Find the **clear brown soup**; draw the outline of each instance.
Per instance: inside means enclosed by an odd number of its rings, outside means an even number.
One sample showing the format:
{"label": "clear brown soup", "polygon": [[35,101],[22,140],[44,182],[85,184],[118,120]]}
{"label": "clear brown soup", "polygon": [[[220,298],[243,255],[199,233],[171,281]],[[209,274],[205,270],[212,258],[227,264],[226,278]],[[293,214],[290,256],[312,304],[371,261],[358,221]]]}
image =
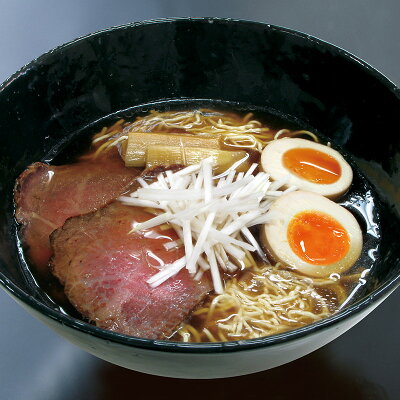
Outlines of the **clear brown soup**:
{"label": "clear brown soup", "polygon": [[[373,190],[356,169],[354,180],[349,192],[337,201],[348,208],[357,216],[364,234],[364,249],[360,260],[345,274],[328,279],[310,278],[297,273],[278,263],[267,263],[254,254],[248,254],[246,259],[247,265],[241,265],[237,272],[224,275],[226,290],[221,296],[211,292],[193,311],[189,318],[182,323],[168,339],[175,341],[200,342],[240,340],[270,335],[301,327],[327,317],[355,298],[365,282],[366,274],[373,262],[368,254],[377,247],[378,239],[366,236],[366,232],[371,221],[363,218],[363,210]],[[121,119],[104,127],[93,135],[93,128],[87,129],[80,137],[85,139],[69,145],[53,160],[56,164],[63,163],[67,160],[86,168],[88,160],[94,159],[104,152],[121,153],[125,151],[123,141],[113,143],[129,129],[135,129],[141,132],[182,133],[192,134],[206,129],[217,130],[224,126],[240,126],[251,125],[248,130],[257,128],[259,143],[264,144],[273,139],[278,131],[282,137],[304,135],[302,129],[293,129],[293,123],[280,120],[269,125],[268,117],[261,113],[231,112],[214,110],[203,110],[200,114],[192,113],[185,119],[176,118],[176,111],[165,113],[141,114],[138,118]],[[48,270],[40,270],[31,265],[32,272],[41,286],[62,311],[76,317],[83,318],[69,303],[63,292],[63,288]],[[97,141],[76,157],[70,155],[78,152],[84,142]],[[260,153],[253,149],[244,149],[249,153],[251,160],[257,162]],[[231,142],[226,142],[226,150],[238,151]],[[187,128],[193,122],[198,122],[200,117],[204,123]],[[251,232],[258,238],[257,226]],[[166,123],[157,122],[157,118],[162,121],[171,121]],[[114,145],[105,146],[108,142]],[[319,138],[324,143],[324,137]]]}

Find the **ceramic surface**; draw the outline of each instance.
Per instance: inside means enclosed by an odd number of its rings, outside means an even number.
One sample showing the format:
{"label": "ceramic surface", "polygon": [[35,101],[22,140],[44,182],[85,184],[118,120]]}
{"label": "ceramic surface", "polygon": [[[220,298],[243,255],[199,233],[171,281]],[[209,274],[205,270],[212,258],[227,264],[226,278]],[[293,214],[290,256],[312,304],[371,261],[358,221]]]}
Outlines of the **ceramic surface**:
{"label": "ceramic surface", "polygon": [[[399,236],[398,200],[400,147],[399,136],[393,134],[393,126],[400,126],[400,101],[399,90],[371,67],[342,50],[300,33],[264,24],[214,19],[180,19],[129,25],[90,35],[55,49],[29,64],[3,84],[0,89],[0,134],[3,145],[0,150],[0,188],[1,192],[0,217],[0,279],[2,286],[30,311],[68,339],[92,353],[118,364],[150,373],[178,376],[198,377],[235,375],[269,368],[300,357],[330,341],[364,317],[399,284],[400,263]],[[373,273],[360,298],[335,316],[304,328],[271,337],[248,341],[196,345],[178,344],[134,338],[105,331],[61,313],[35,283],[16,246],[16,228],[13,218],[12,190],[15,179],[23,169],[33,161],[50,159],[59,149],[59,144],[69,140],[79,129],[105,116],[140,105],[169,100],[187,101],[193,99],[216,100],[263,108],[290,116],[321,132],[353,154],[363,170],[377,187],[386,211],[382,215],[382,246]],[[189,370],[195,354],[198,359],[212,358],[216,368],[208,374],[201,368]],[[230,368],[233,359],[239,367]]]}
{"label": "ceramic surface", "polygon": [[224,378],[244,375],[266,370],[290,362],[314,351],[330,342],[345,332],[361,320],[377,307],[383,299],[371,305],[363,311],[321,331],[313,332],[308,335],[286,342],[258,348],[232,352],[184,353],[177,351],[169,352],[140,348],[133,346],[129,346],[96,337],[60,324],[15,299],[19,303],[33,315],[63,337],[84,350],[114,364],[140,372],[167,377],[189,379],[207,379]]}

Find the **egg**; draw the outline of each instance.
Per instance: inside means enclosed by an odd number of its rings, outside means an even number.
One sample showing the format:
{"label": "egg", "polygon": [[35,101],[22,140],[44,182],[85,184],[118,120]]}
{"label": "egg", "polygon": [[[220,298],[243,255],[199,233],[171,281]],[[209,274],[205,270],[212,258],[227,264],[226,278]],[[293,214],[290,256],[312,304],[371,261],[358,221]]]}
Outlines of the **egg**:
{"label": "egg", "polygon": [[315,193],[304,191],[298,191],[284,194],[274,202],[269,213],[273,217],[270,223],[262,225],[260,235],[263,246],[269,255],[275,262],[280,262],[305,275],[312,277],[327,277],[334,273],[340,274],[350,269],[360,256],[362,248],[362,232],[356,219],[348,210],[323,196]]}
{"label": "egg", "polygon": [[274,141],[267,145],[263,151],[261,157],[261,168],[270,175],[272,180],[279,180],[289,178],[287,186],[296,186],[301,189],[313,192],[318,193],[329,198],[336,198],[346,192],[351,184],[353,176],[352,169],[339,152],[329,147],[309,140],[298,138],[282,138]]}

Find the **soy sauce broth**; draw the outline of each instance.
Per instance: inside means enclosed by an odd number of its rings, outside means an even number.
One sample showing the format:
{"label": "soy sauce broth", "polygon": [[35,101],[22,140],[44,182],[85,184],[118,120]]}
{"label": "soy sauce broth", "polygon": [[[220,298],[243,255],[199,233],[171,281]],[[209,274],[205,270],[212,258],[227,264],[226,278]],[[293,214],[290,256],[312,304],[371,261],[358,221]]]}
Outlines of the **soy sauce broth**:
{"label": "soy sauce broth", "polygon": [[[309,130],[316,133],[322,144],[326,144],[329,140],[322,134],[298,119],[283,115],[273,110],[245,106],[238,104],[199,100],[201,101],[171,101],[135,107],[106,117],[75,132],[45,155],[43,161],[56,165],[82,162],[81,157],[91,151],[90,146],[93,135],[98,132],[105,126],[109,126],[122,118],[127,121],[134,121],[137,116],[143,116],[153,109],[160,111],[191,110],[202,108],[210,108],[216,111],[237,113],[240,117],[249,112],[254,113],[254,118],[271,128],[274,132],[284,128],[292,130]],[[376,261],[379,257],[380,239],[380,209],[378,197],[373,187],[359,170],[349,154],[342,150],[338,149],[352,167],[354,175],[350,190],[336,202],[348,209],[356,217],[363,233],[363,248],[361,256],[355,264],[345,275],[361,274],[360,279],[343,279],[342,287],[345,299],[326,287],[320,287],[316,290],[327,299],[332,313],[353,302],[362,295],[368,281],[368,271],[374,268]],[[61,284],[47,271],[38,271],[34,265],[30,265],[30,270],[39,288],[43,290],[49,304],[60,311],[75,317],[84,319],[70,304],[64,293]],[[193,316],[187,321],[195,327],[201,330],[204,325],[204,319]],[[241,280],[252,279],[241,272],[235,278]],[[211,323],[219,321],[230,317],[223,314]],[[170,340],[183,340],[176,333]],[[291,324],[291,329],[304,325]],[[229,312],[235,313],[237,309],[233,308]],[[19,245],[23,255],[21,239]],[[212,294],[205,302],[212,300]],[[253,290],[257,291],[256,283]],[[261,265],[262,260],[256,260]],[[204,337],[200,340],[208,340]]]}

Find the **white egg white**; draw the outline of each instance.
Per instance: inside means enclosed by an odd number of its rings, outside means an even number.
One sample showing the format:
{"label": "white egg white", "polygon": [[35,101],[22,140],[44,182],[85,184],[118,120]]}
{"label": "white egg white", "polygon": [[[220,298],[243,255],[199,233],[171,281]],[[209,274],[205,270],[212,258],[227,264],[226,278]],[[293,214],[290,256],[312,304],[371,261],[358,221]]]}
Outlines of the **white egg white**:
{"label": "white egg white", "polygon": [[[263,246],[267,252],[276,262],[280,262],[305,275],[313,277],[327,277],[333,273],[342,273],[351,268],[360,256],[362,248],[362,232],[356,219],[348,210],[332,201],[318,194],[304,191],[297,191],[282,195],[271,207],[270,212],[274,217],[271,222],[262,226],[260,235]],[[349,237],[350,241],[349,249],[346,255],[340,260],[334,263],[325,265],[316,265],[308,263],[303,260],[295,254],[289,244],[287,235],[288,225],[294,216],[305,211],[311,211],[321,212],[327,214],[339,222],[346,231]],[[329,241],[325,244],[329,248]]]}
{"label": "white egg white", "polygon": [[[298,138],[285,138],[275,140],[266,146],[263,151],[261,157],[261,168],[270,175],[272,180],[280,180],[288,177],[288,181],[287,186],[296,186],[301,189],[313,192],[318,193],[329,198],[335,198],[346,192],[351,184],[353,177],[353,173],[350,166],[339,152],[329,147],[309,140]],[[315,183],[302,178],[294,174],[284,166],[282,158],[287,151],[296,148],[310,148],[324,153],[334,158],[339,164],[341,168],[341,174],[338,180],[334,183],[326,184]]]}

